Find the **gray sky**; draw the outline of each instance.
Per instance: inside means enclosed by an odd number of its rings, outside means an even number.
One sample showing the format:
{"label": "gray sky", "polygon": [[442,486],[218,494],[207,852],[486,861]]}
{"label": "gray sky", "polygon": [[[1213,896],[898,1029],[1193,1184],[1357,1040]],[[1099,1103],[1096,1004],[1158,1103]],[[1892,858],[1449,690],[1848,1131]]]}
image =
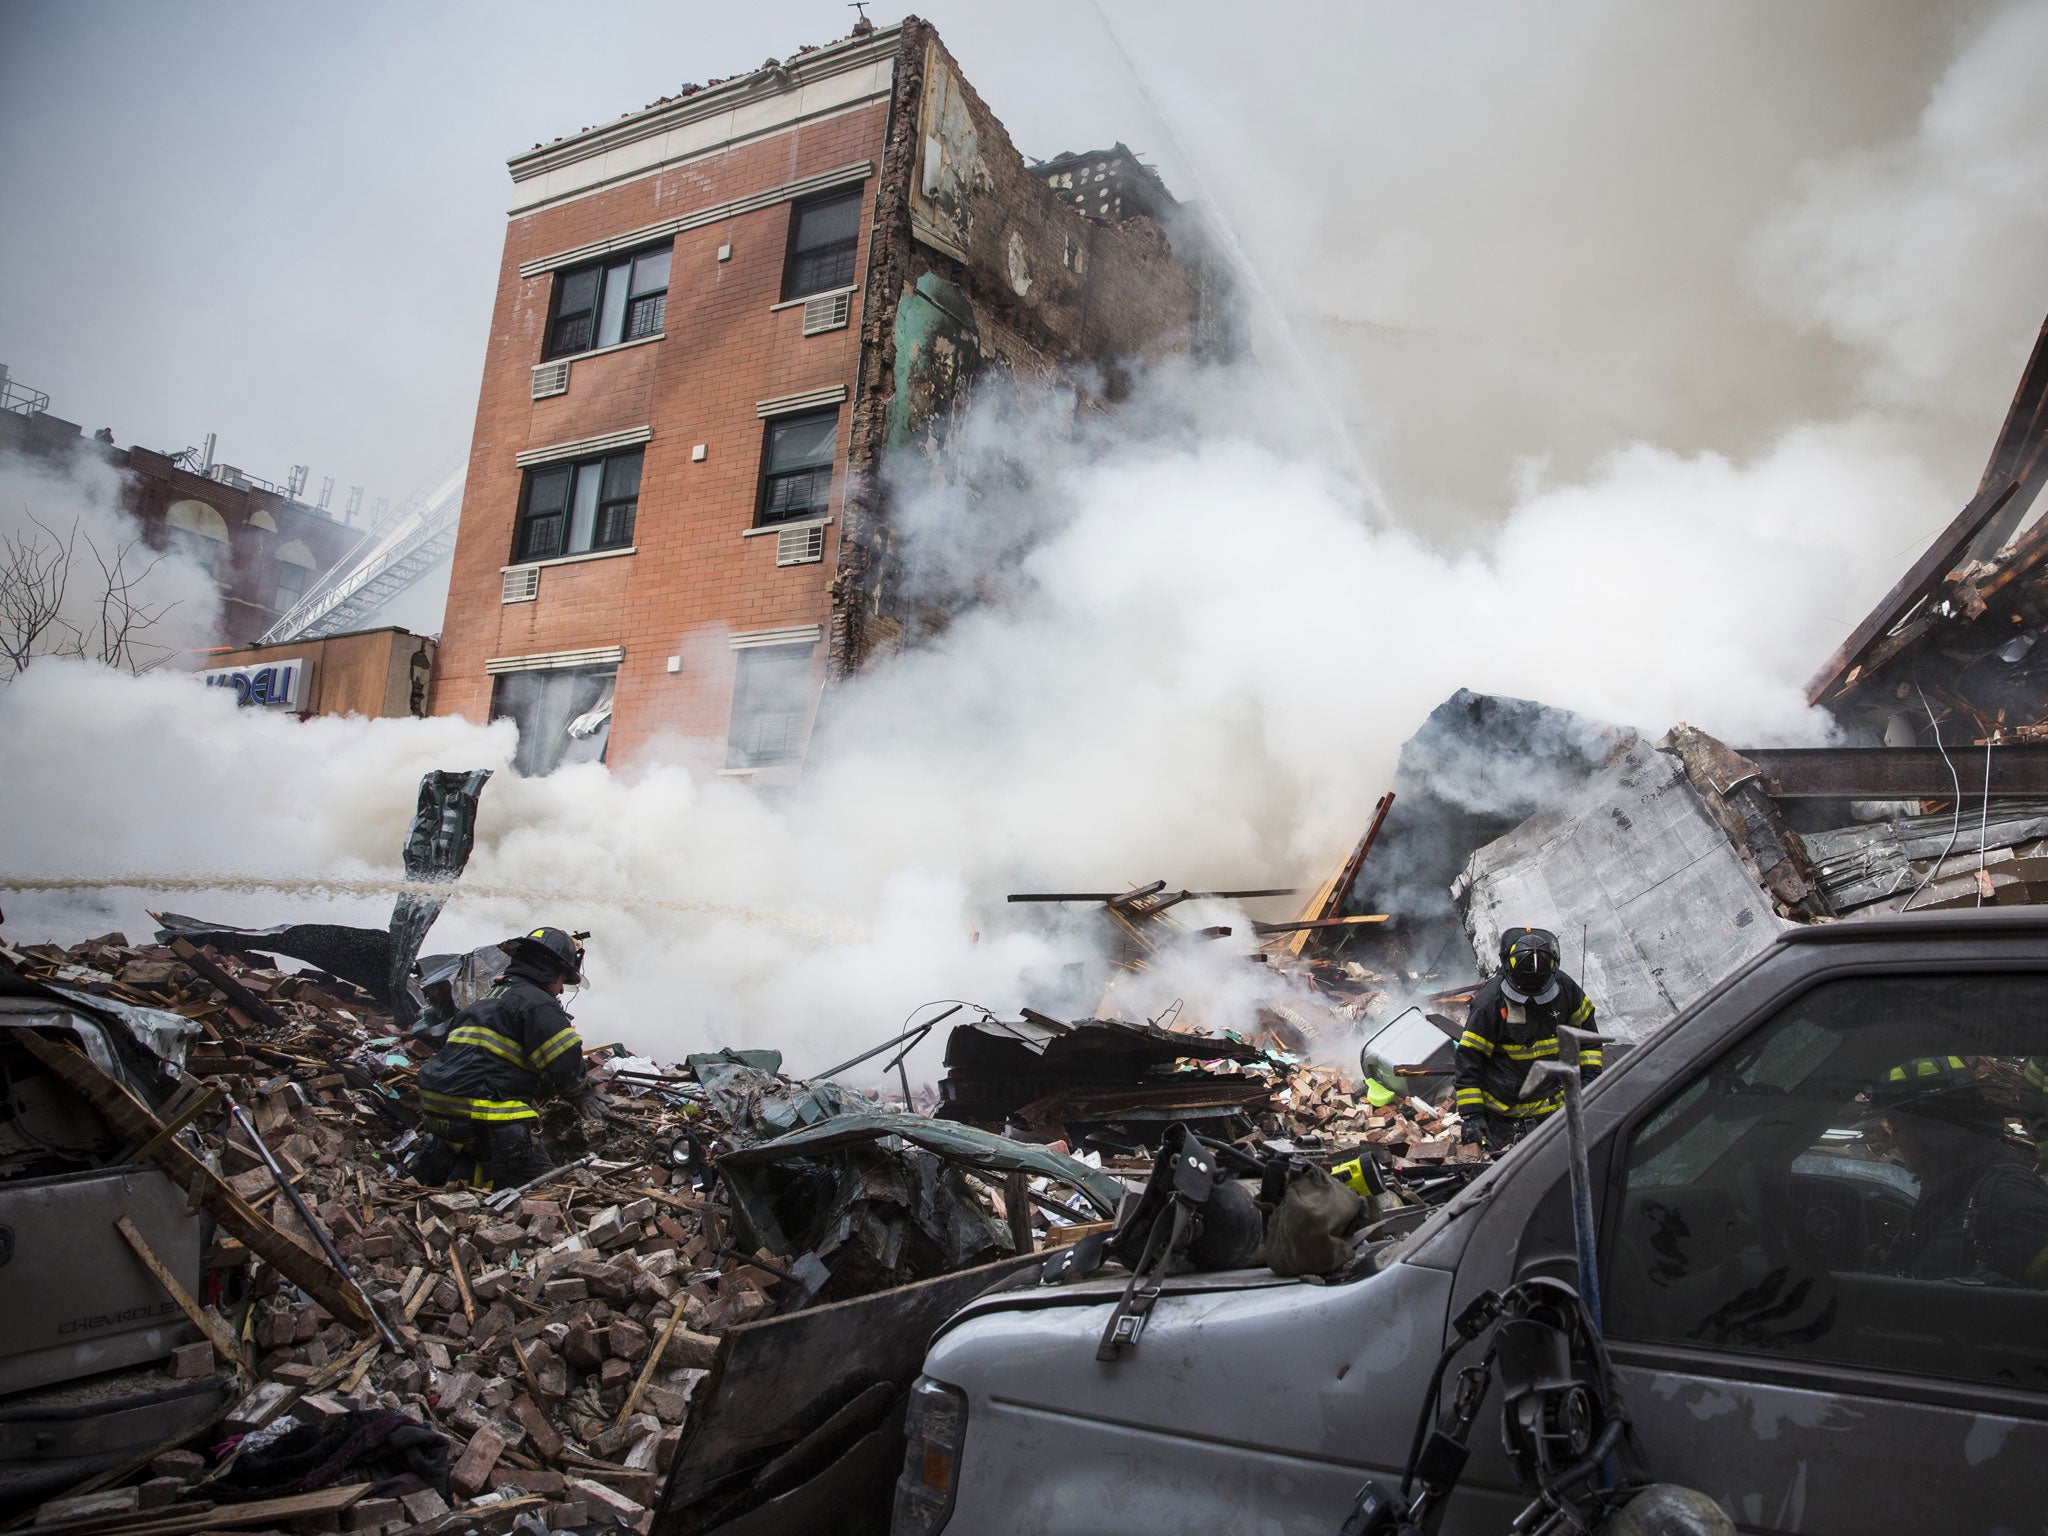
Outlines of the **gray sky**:
{"label": "gray sky", "polygon": [[[0,0],[0,102],[6,103],[8,151],[0,168],[0,354],[18,382],[50,393],[53,413],[146,446],[176,450],[217,431],[221,458],[280,483],[294,462],[311,465],[311,492],[331,473],[337,510],[354,483],[397,500],[448,455],[467,452],[509,195],[504,159],[530,145],[637,108],[688,81],[728,75],[846,32],[854,12],[833,0],[727,7],[648,0],[270,4],[157,0]],[[1058,0],[1021,27],[1017,7],[937,5],[930,12],[1027,151],[1045,156],[1100,136],[1148,142],[1132,102],[1097,87],[1106,68],[1091,10]],[[1064,106],[1030,81],[1048,67],[1063,81]]]}
{"label": "gray sky", "polygon": [[[1944,488],[1934,526],[1969,494],[2048,299],[2047,0],[1710,0],[1670,7],[1625,0],[1286,0],[933,0],[923,7],[1023,152],[1041,157],[1122,139],[1159,163],[1175,193],[1210,200],[1240,233],[1270,296],[1266,339],[1284,322],[1402,519],[1452,542],[1491,525],[1535,483],[1583,480],[1626,443],[1754,459],[1795,428],[1880,406]],[[0,83],[9,151],[0,162],[0,360],[85,428],[172,451],[218,431],[222,458],[272,480],[300,461],[322,478],[395,498],[468,445],[508,200],[507,155],[846,31],[852,12],[838,0],[713,7],[665,0],[365,0],[315,5],[213,0],[0,0]]]}

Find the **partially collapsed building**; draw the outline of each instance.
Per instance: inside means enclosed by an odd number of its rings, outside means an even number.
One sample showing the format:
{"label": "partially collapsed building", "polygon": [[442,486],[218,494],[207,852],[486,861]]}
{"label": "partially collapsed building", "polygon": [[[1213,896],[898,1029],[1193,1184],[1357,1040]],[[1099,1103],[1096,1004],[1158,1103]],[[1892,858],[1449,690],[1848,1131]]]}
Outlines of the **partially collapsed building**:
{"label": "partially collapsed building", "polygon": [[697,87],[513,158],[511,209],[433,698],[435,712],[519,721],[523,772],[629,754],[660,731],[722,743],[728,773],[787,777],[803,760],[823,687],[905,641],[906,615],[893,577],[889,461],[944,461],[951,422],[976,389],[1002,375],[1072,385],[1085,402],[1115,397],[1138,360],[1224,345],[1230,330],[1196,225],[1124,146],[1030,166],[928,25],[912,18]]}

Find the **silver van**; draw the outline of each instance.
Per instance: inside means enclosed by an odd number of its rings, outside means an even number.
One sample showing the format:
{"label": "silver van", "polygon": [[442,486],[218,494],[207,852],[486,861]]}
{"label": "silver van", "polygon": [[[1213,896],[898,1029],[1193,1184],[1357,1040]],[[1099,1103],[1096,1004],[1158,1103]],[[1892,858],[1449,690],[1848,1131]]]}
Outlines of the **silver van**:
{"label": "silver van", "polygon": [[[2048,1530],[2048,1194],[2035,1160],[2048,1126],[2048,911],[1942,913],[1796,929],[1599,1077],[1585,1097],[1606,1340],[1652,1472],[1713,1496],[1743,1531],[1819,1536]],[[1532,1274],[1574,1275],[1567,1130],[1559,1114],[1457,1197],[1375,1248],[1338,1283],[1299,1283],[1266,1272],[1188,1273],[1169,1280],[1135,1348],[1098,1360],[1096,1343],[1127,1277],[1118,1271],[1063,1285],[1025,1283],[968,1305],[934,1339],[913,1395],[894,1536],[1284,1536],[1335,1536],[1367,1477],[1398,1485],[1450,1323],[1476,1298]],[[1525,1504],[1500,1442],[1495,1397],[1442,1529],[1498,1534]]]}

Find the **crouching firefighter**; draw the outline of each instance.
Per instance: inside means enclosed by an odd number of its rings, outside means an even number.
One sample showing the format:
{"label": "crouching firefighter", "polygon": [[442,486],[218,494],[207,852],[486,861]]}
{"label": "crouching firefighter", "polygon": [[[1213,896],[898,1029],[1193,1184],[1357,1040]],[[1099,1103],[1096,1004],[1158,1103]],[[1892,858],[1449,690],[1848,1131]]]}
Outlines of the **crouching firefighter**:
{"label": "crouching firefighter", "polygon": [[[1596,1009],[1577,982],[1559,968],[1559,941],[1548,930],[1515,926],[1504,931],[1500,944],[1501,970],[1473,995],[1464,1032],[1456,1045],[1456,1105],[1462,1120],[1462,1139],[1502,1152],[1563,1104],[1562,1088],[1547,1086],[1539,1098],[1523,1099],[1522,1089],[1532,1063],[1559,1056],[1558,1026],[1594,1030]],[[1578,1055],[1583,1082],[1595,1079],[1603,1061],[1598,1047],[1587,1046]]]}
{"label": "crouching firefighter", "polygon": [[586,1078],[581,1039],[558,999],[565,985],[582,981],[583,951],[575,936],[559,928],[542,926],[501,945],[511,960],[487,992],[453,1017],[444,1046],[418,1071],[417,1086],[425,1139],[410,1168],[421,1183],[440,1184],[459,1178],[486,1187],[511,1187],[539,1177],[555,1165],[541,1134],[538,1100],[551,1096],[572,1101],[586,1122],[600,1115]]}

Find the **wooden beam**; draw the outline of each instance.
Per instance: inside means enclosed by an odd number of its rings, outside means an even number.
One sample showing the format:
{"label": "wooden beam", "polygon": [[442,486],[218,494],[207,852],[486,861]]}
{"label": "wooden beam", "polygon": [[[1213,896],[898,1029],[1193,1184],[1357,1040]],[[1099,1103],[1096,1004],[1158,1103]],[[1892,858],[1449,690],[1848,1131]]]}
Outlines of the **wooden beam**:
{"label": "wooden beam", "polygon": [[151,1160],[161,1144],[182,1130],[195,1118],[219,1102],[225,1091],[221,1085],[212,1084],[190,1104],[165,1124],[156,1135],[133,1152],[120,1159],[117,1165],[127,1165]]}
{"label": "wooden beam", "polygon": [[56,1045],[27,1028],[13,1036],[45,1066],[94,1106],[120,1136],[131,1142],[155,1145],[150,1158],[197,1204],[250,1249],[346,1325],[361,1332],[374,1326],[368,1307],[352,1281],[336,1274],[323,1258],[284,1235],[174,1138],[160,1138],[161,1122],[122,1084],[104,1072],[78,1049]]}
{"label": "wooden beam", "polygon": [[[684,1314],[686,1297],[678,1294],[676,1302],[647,1360],[629,1392],[614,1422],[614,1428],[622,1427],[632,1417],[647,1386],[658,1369],[671,1339]],[[536,1402],[546,1401],[538,1391],[537,1383],[532,1383],[535,1387]],[[521,1353],[520,1364],[525,1367],[525,1358]]]}
{"label": "wooden beam", "polygon": [[1376,926],[1390,921],[1390,914],[1362,914],[1350,916],[1291,922],[1251,924],[1255,935],[1264,936],[1286,933],[1304,933],[1360,926]]}
{"label": "wooden beam", "polygon": [[1394,800],[1394,793],[1389,791],[1381,797],[1365,832],[1344,864],[1322,884],[1301,911],[1296,925],[1276,925],[1268,929],[1254,924],[1255,933],[1292,933],[1279,947],[1279,952],[1298,957],[1303,954],[1315,927],[1337,916],[1353,889]]}
{"label": "wooden beam", "polygon": [[2021,490],[1982,530],[1968,551],[1969,559],[1988,562],[2002,550],[2048,477],[2048,322],[2044,322],[1992,451],[1980,488],[2009,478],[2017,482]]}
{"label": "wooden beam", "polygon": [[115,1223],[116,1229],[176,1305],[212,1344],[220,1358],[241,1373],[245,1364],[235,1341],[217,1321],[210,1317],[154,1251],[129,1217],[123,1214]]}
{"label": "wooden beam", "polygon": [[340,1513],[363,1497],[373,1485],[367,1482],[274,1499],[247,1503],[128,1511],[116,1516],[102,1515],[23,1528],[23,1536],[177,1536],[207,1530],[287,1525],[291,1521]]}
{"label": "wooden beam", "polygon": [[1805,695],[1810,706],[1838,696],[1868,675],[1858,669],[1875,646],[1932,594],[1965,556],[1970,542],[2015,495],[2019,482],[2007,480],[1998,485],[1983,487],[1911,566],[1907,573],[1864,619],[1808,683]]}

